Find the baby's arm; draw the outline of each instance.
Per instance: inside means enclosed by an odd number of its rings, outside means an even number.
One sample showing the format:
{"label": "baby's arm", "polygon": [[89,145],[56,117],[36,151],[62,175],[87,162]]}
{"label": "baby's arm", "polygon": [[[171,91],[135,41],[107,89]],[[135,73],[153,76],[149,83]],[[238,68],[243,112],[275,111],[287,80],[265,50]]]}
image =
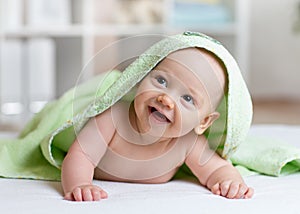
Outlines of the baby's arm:
{"label": "baby's arm", "polygon": [[82,201],[88,201],[99,200],[108,196],[106,194],[101,188],[92,185],[93,175],[95,166],[93,164],[82,150],[77,140],[76,140],[70,148],[68,153],[63,162],[62,169],[62,184],[64,191],[65,195],[65,199],[69,200]]}
{"label": "baby's arm", "polygon": [[110,116],[110,111],[106,111],[100,115],[89,120],[89,121],[79,134],[69,150],[62,164],[62,184],[65,195],[65,199],[79,201],[95,201],[107,197],[107,193],[99,187],[92,184],[93,177],[95,168],[105,153],[108,145],[113,135],[114,131],[113,125]]}
{"label": "baby's arm", "polygon": [[254,192],[253,189],[248,187],[244,182],[241,176],[237,170],[233,167],[231,163],[223,159],[208,147],[206,138],[200,135],[194,147],[186,159],[186,163],[187,165],[198,179],[200,183],[206,186],[215,194],[223,196],[229,198],[251,198]]}

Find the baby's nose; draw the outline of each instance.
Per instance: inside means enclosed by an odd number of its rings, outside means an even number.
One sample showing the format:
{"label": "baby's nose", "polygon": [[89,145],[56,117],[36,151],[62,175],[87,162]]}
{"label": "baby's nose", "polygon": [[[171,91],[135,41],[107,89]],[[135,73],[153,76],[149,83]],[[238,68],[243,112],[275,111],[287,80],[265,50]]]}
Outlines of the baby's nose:
{"label": "baby's nose", "polygon": [[160,95],[157,97],[157,101],[168,107],[169,109],[173,109],[175,105],[174,104],[173,100],[168,96],[164,94],[165,95]]}

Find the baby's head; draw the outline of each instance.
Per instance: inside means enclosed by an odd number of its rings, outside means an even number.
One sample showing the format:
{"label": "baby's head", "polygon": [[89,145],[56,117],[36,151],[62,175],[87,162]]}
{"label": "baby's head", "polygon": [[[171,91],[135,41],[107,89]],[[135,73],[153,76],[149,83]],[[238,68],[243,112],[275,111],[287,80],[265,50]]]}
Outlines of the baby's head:
{"label": "baby's head", "polygon": [[139,116],[139,108],[141,113],[144,107],[139,106],[144,102],[152,115],[157,119],[176,130],[181,130],[181,135],[185,134],[194,129],[197,134],[201,134],[220,116],[216,109],[223,97],[226,86],[226,81],[225,68],[215,55],[204,49],[196,48],[187,48],[176,51],[170,54],[155,67],[151,72],[141,83],[138,90],[138,94],[143,96],[137,96],[135,102],[135,107],[137,111],[137,116]]}

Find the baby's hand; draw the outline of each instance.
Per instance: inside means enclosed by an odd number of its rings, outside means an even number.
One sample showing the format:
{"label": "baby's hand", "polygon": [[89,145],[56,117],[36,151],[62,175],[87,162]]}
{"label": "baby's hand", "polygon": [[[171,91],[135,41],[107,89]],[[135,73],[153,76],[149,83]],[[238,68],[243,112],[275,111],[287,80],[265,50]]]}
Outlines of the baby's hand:
{"label": "baby's hand", "polygon": [[242,182],[243,183],[239,182],[230,180],[225,180],[227,181],[223,181],[212,186],[211,191],[213,193],[217,195],[223,196],[232,199],[243,199],[241,198],[247,199],[252,197],[253,196],[254,190],[246,185],[246,184]]}
{"label": "baby's hand", "polygon": [[99,200],[107,198],[107,194],[104,190],[97,186],[93,185],[83,185],[85,186],[80,186],[75,188],[72,192],[69,192],[65,194],[64,199],[72,201],[99,201]]}

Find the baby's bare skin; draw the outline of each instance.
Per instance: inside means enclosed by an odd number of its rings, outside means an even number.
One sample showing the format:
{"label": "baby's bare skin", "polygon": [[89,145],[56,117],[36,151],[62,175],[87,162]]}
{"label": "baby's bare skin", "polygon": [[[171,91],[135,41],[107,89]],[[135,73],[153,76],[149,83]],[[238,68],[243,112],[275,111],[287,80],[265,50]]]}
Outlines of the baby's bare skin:
{"label": "baby's bare skin", "polygon": [[253,194],[253,189],[247,186],[235,168],[228,162],[220,157],[208,147],[207,139],[201,134],[219,117],[219,113],[214,111],[225,83],[223,68],[211,54],[194,48],[190,48],[173,53],[155,68],[139,85],[135,99],[133,103],[119,102],[103,113],[90,120],[77,137],[63,162],[62,171],[62,184],[65,195],[65,199],[79,201],[96,201],[108,197],[107,193],[99,187],[92,185],[92,179],[144,183],[163,183],[169,181],[184,162],[198,179],[200,183],[208,188],[215,194],[230,198],[250,198]]}

